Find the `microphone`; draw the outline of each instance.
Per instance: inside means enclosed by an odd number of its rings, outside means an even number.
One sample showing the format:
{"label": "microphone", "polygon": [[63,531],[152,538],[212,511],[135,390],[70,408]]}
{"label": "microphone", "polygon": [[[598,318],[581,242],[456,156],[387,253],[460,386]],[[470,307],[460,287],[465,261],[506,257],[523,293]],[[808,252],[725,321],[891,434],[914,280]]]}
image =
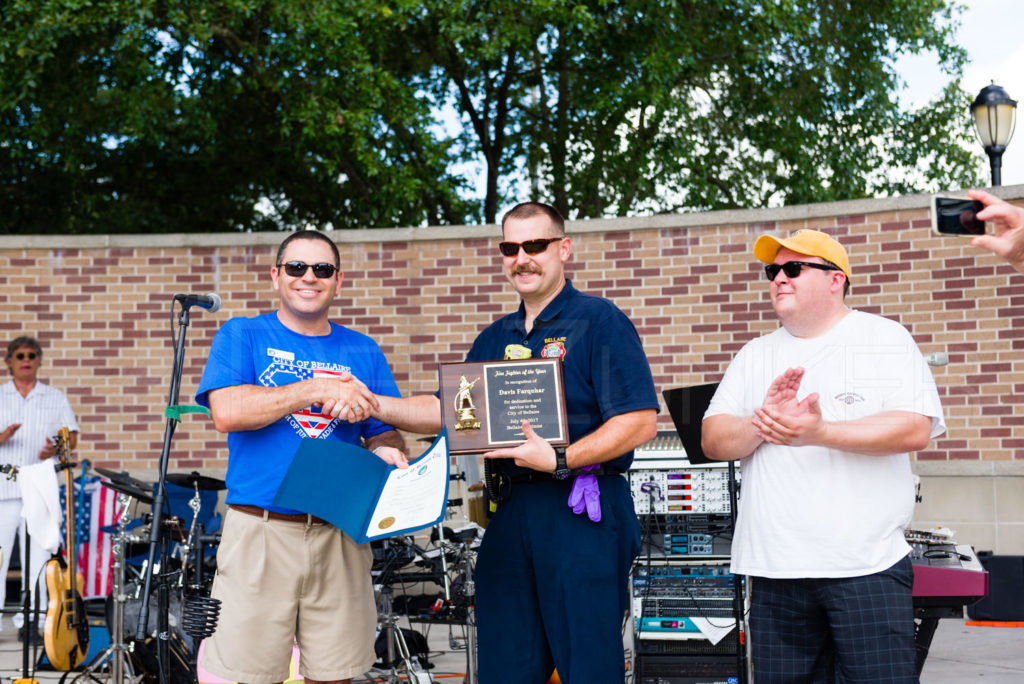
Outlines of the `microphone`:
{"label": "microphone", "polygon": [[211,293],[207,295],[187,294],[174,294],[174,300],[181,302],[183,307],[198,306],[207,310],[211,313],[215,313],[221,308],[222,302],[221,297],[215,293]]}

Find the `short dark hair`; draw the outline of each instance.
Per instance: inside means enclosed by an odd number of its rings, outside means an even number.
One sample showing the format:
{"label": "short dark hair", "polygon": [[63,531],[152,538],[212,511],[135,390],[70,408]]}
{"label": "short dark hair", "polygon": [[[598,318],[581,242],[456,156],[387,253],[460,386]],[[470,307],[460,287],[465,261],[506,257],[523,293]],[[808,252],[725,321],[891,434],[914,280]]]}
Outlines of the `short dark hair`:
{"label": "short dark hair", "polygon": [[515,206],[504,214],[501,221],[502,231],[504,231],[505,224],[510,219],[514,219],[518,220],[531,218],[538,215],[546,215],[551,221],[555,228],[556,235],[561,236],[565,236],[565,221],[561,214],[552,206],[544,203],[536,202],[523,202]]}
{"label": "short dark hair", "polygon": [[29,347],[35,351],[40,358],[42,355],[42,350],[40,344],[35,338],[28,336],[21,336],[11,341],[8,345],[5,360],[9,360],[17,349],[24,347]]}
{"label": "short dark hair", "polygon": [[336,245],[328,236],[321,232],[316,230],[302,230],[291,233],[280,245],[277,252],[274,264],[279,265],[287,247],[292,241],[299,240],[320,240],[329,245],[333,253],[335,267],[340,270],[340,254]]}

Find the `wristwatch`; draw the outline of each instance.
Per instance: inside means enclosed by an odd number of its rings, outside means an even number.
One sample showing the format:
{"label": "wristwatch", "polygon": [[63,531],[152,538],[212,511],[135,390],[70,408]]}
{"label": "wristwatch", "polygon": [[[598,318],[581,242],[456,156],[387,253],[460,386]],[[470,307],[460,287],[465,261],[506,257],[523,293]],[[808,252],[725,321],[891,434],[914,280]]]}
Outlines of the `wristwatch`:
{"label": "wristwatch", "polygon": [[555,479],[560,480],[565,480],[570,476],[571,472],[567,465],[566,454],[566,449],[563,447],[555,447],[554,449],[556,461],[555,469],[552,474]]}

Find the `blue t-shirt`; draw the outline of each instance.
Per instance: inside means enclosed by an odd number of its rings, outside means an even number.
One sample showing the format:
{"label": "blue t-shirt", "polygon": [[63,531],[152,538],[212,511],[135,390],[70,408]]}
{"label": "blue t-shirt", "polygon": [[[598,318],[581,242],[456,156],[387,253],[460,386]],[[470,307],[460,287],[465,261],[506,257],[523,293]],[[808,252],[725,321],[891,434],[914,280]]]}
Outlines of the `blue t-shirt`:
{"label": "blue t-shirt", "polygon": [[[195,399],[198,404],[209,407],[208,392],[220,388],[243,385],[276,387],[307,379],[349,371],[377,395],[400,396],[386,359],[377,344],[367,336],[331,322],[331,333],[323,336],[306,336],[290,330],[280,322],[275,311],[251,318],[239,317],[228,320],[215,336]],[[229,458],[226,482],[228,488],[227,503],[255,505],[277,512],[292,513],[296,511],[273,506],[272,501],[302,438],[333,439],[352,444],[393,429],[373,418],[354,424],[334,419],[311,406],[286,416],[258,430],[233,432],[228,435]]]}
{"label": "blue t-shirt", "polygon": [[[530,348],[532,357],[562,358],[570,442],[574,442],[595,430],[612,416],[633,411],[660,408],[648,362],[639,337],[631,321],[610,300],[578,292],[568,279],[564,288],[537,317],[529,334],[525,330],[525,306],[521,303],[518,311],[497,320],[479,334],[465,360],[473,362],[506,359],[506,345],[519,345]],[[625,471],[632,462],[633,452],[629,451],[604,465]],[[508,460],[499,460],[498,467],[511,474],[527,471]]]}

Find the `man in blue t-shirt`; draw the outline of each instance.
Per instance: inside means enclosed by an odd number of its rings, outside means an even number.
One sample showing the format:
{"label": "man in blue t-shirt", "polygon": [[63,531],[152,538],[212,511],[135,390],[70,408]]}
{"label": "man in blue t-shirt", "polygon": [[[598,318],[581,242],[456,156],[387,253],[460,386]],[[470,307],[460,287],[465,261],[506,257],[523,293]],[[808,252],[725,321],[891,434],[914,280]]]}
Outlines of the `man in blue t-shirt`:
{"label": "man in blue t-shirt", "polygon": [[[658,403],[649,366],[636,330],[627,317],[609,300],[580,293],[565,276],[564,267],[572,252],[572,240],[564,233],[564,220],[552,206],[533,202],[517,205],[503,217],[502,263],[505,275],[522,299],[519,310],[495,321],[477,337],[467,357],[467,362],[536,357],[562,358],[570,441],[566,449],[555,449],[523,422],[524,444],[483,454],[497,470],[499,503],[482,542],[475,571],[480,681],[489,684],[546,684],[554,666],[566,684],[617,684],[625,680],[621,630],[628,603],[628,571],[641,539],[625,472],[631,464],[633,449],[655,436]],[[386,423],[418,433],[437,432],[441,427],[439,399],[432,394],[399,399],[380,397],[377,416]]]}
{"label": "man in blue t-shirt", "polygon": [[[336,245],[321,232],[303,231],[292,233],[280,246],[269,276],[281,300],[276,311],[251,318],[238,317],[227,321],[215,336],[195,401],[210,408],[216,430],[228,433],[227,513],[218,554],[218,570],[211,595],[223,602],[215,635],[205,643],[203,666],[218,677],[251,684],[269,684],[289,679],[293,640],[301,649],[300,670],[308,683],[345,682],[369,669],[375,659],[373,646],[376,616],[370,573],[372,557],[369,545],[358,545],[336,527],[308,514],[274,506],[272,501],[302,438],[331,439],[364,446],[389,463],[406,468],[404,439],[393,429],[371,416],[379,396],[400,396],[384,356],[373,339],[329,321],[329,309],[341,286],[340,257]],[[346,409],[348,422],[330,415]]]}

